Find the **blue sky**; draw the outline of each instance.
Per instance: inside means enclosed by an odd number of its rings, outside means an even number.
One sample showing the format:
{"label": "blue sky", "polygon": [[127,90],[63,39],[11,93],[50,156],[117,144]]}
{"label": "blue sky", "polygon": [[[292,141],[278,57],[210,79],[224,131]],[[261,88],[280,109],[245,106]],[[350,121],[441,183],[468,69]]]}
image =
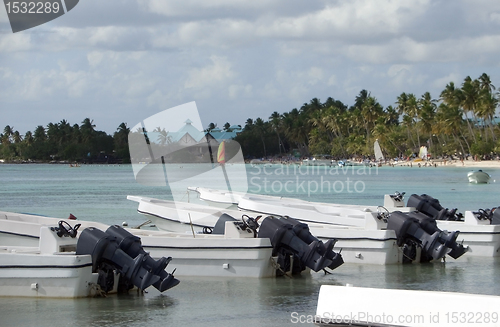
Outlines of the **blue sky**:
{"label": "blue sky", "polygon": [[11,31],[5,9],[0,7],[0,130],[8,124],[23,134],[37,126],[66,119],[72,124],[81,122],[86,117],[93,119],[97,129],[113,133],[122,121],[130,127],[159,111],[195,100],[204,126],[214,122],[221,126],[226,122],[243,125],[247,118],[268,118],[273,111],[281,113],[297,108],[316,97],[324,102],[330,96],[350,105],[362,89],[369,90],[383,106],[393,105],[397,96],[403,92],[415,93],[418,97],[428,90],[435,99],[450,80],[460,85],[466,76],[477,78],[484,72],[490,75],[493,84],[500,87],[500,1],[362,0],[340,1],[309,0],[203,0],[82,0],[72,11],[49,23],[15,34]]}

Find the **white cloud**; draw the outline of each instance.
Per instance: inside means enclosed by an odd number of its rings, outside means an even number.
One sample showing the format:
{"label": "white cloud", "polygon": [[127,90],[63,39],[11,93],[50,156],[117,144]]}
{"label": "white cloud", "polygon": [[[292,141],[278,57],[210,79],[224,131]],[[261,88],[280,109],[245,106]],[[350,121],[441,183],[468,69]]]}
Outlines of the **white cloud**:
{"label": "white cloud", "polygon": [[249,97],[253,95],[253,86],[249,84],[245,85],[235,84],[228,86],[228,92],[229,98],[233,99],[237,99],[243,97]]}
{"label": "white cloud", "polygon": [[83,71],[77,71],[75,72],[69,71],[63,73],[64,78],[66,79],[67,91],[69,97],[75,98],[82,97],[86,91],[88,84],[88,80],[87,73]]}
{"label": "white cloud", "polygon": [[27,51],[31,49],[31,36],[28,34],[23,34],[19,33],[13,34],[3,33],[5,34],[0,34],[0,53],[7,53],[12,52]]}
{"label": "white cloud", "polygon": [[250,116],[267,117],[272,110],[285,111],[298,106],[316,96],[324,101],[329,96],[351,103],[361,89],[367,89],[383,103],[392,104],[402,91],[419,94],[427,89],[434,95],[453,78],[462,81],[466,75],[478,76],[483,72],[490,74],[493,84],[499,84],[498,59],[500,52],[500,3],[484,0],[433,1],[429,0],[363,0],[341,1],[315,0],[216,0],[212,1],[192,0],[183,1],[169,0],[85,0],[70,13],[48,24],[20,33],[12,34],[4,13],[0,9],[0,84],[7,86],[0,90],[0,107],[15,103],[7,112],[15,113],[17,108],[29,107],[29,100],[51,108],[92,107],[92,113],[105,116],[107,112],[133,117],[144,110],[156,110],[194,100],[199,101],[200,111],[206,106],[216,111],[220,104],[237,108],[228,119],[235,123],[242,123]]}
{"label": "white cloud", "polygon": [[432,86],[437,89],[443,90],[450,82],[454,82],[458,88],[461,82],[465,77],[466,76],[461,76],[454,72],[445,76],[436,78],[432,83]]}
{"label": "white cloud", "polygon": [[205,67],[196,69],[191,69],[189,72],[189,76],[184,85],[187,88],[207,88],[218,87],[226,83],[234,77],[234,73],[231,68],[231,63],[225,57],[221,57],[213,55],[209,58],[212,62],[211,64]]}
{"label": "white cloud", "polygon": [[87,54],[87,58],[88,62],[91,67],[95,67],[99,65],[102,61],[104,57],[104,53],[101,51],[92,51]]}

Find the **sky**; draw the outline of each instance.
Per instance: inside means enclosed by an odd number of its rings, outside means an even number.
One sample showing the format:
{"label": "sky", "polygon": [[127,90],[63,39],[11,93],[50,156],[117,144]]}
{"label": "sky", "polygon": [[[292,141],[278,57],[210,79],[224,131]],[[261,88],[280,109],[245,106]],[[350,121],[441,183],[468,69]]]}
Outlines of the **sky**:
{"label": "sky", "polygon": [[486,72],[494,85],[500,86],[500,2],[480,0],[347,0],[343,1],[311,0],[81,0],[74,9],[51,22],[13,34],[4,7],[0,7],[0,133],[7,124],[22,134],[37,127],[66,120],[71,124],[79,124],[86,118],[92,119],[97,129],[112,134],[123,121],[131,128],[144,119],[168,108],[195,101],[204,125],[214,122],[221,128],[225,123],[244,125],[247,118],[267,120],[274,111],[282,113],[298,108],[315,97],[324,102],[329,96],[351,106],[361,90],[366,89],[385,107],[393,104],[402,92],[413,93],[418,97],[428,91],[435,99],[450,81],[460,86],[467,75],[476,78]]}

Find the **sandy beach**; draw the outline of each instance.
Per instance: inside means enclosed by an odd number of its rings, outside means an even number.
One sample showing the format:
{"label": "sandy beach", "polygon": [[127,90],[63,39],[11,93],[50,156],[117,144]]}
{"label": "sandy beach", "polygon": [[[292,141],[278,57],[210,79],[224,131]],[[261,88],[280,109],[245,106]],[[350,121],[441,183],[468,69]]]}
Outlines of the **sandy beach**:
{"label": "sandy beach", "polygon": [[478,161],[470,160],[462,160],[464,161],[456,160],[449,160],[445,161],[441,159],[439,160],[430,160],[426,163],[425,161],[415,162],[416,161],[406,162],[401,162],[396,166],[409,166],[410,164],[413,166],[418,166],[419,163],[422,166],[429,166],[429,164],[432,166],[436,165],[438,167],[462,167],[467,169],[482,168],[500,168],[500,160],[476,160]]}

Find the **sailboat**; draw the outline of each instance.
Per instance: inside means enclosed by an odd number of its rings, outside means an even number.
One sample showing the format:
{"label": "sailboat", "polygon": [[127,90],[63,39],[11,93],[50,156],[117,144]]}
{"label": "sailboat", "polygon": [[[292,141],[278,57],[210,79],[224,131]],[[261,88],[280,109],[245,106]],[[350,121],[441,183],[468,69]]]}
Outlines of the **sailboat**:
{"label": "sailboat", "polygon": [[419,153],[418,158],[422,160],[427,160],[428,155],[427,151],[427,147],[425,146],[421,146],[420,149]]}
{"label": "sailboat", "polygon": [[379,163],[385,161],[384,155],[383,154],[381,150],[380,144],[379,143],[377,138],[375,142],[374,141],[374,145],[375,161]]}

